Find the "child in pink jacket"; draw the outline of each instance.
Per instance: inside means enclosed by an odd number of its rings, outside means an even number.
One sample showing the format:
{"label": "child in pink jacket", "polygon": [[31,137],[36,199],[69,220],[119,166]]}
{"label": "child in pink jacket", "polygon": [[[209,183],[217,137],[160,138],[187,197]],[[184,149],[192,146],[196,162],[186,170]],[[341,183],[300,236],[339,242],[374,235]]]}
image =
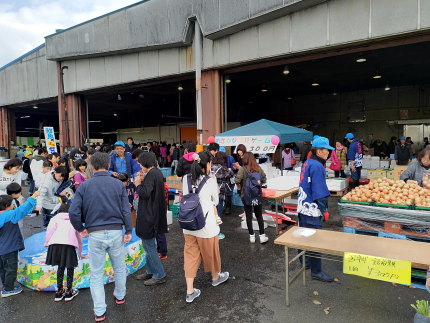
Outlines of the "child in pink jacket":
{"label": "child in pink jacket", "polygon": [[76,161],[74,165],[76,172],[73,176],[73,180],[75,184],[75,190],[77,190],[80,184],[81,184],[87,180],[87,176],[86,172],[87,164],[86,160],[80,159]]}
{"label": "child in pink jacket", "polygon": [[[57,215],[51,219],[46,232],[45,247],[48,247],[48,251],[46,261],[46,265],[58,266],[57,275],[57,291],[55,297],[56,302],[62,301],[63,299],[67,302],[73,300],[78,294],[78,290],[72,288],[74,268],[78,266],[78,258],[76,252],[76,248],[78,248],[79,257],[81,257],[82,247],[82,240],[80,234],[73,227],[70,221],[68,212],[69,208],[69,204],[62,204],[60,207]],[[64,272],[67,267],[67,292],[63,288]]]}

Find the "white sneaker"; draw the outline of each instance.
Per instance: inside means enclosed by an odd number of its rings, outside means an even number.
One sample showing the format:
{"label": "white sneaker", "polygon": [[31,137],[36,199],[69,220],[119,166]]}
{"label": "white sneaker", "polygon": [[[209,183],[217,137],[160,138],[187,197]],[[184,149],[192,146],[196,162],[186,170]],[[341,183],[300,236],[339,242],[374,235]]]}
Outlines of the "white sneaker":
{"label": "white sneaker", "polygon": [[249,235],[250,241],[250,243],[255,243],[255,234],[251,235]]}
{"label": "white sneaker", "polygon": [[[261,245],[262,244],[266,243],[269,239],[266,234],[261,234],[263,235],[259,235],[260,241]],[[255,242],[255,239],[254,240]]]}

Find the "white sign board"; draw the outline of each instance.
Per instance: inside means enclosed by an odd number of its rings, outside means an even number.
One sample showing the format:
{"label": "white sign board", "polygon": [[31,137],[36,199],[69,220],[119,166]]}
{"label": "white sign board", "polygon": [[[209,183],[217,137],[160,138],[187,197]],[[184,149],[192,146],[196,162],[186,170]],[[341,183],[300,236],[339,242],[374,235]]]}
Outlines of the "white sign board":
{"label": "white sign board", "polygon": [[55,138],[54,128],[52,127],[44,127],[44,132],[46,144],[46,148],[47,148],[49,154],[51,154],[55,152],[59,152],[57,150]]}
{"label": "white sign board", "polygon": [[272,143],[277,141],[272,139],[274,136],[279,142],[279,138],[276,136],[268,135],[266,136],[230,136],[226,137],[218,136],[215,137],[216,142],[221,146],[237,146],[241,144],[245,145],[247,151],[255,154],[259,154],[274,153],[276,149],[277,145]]}

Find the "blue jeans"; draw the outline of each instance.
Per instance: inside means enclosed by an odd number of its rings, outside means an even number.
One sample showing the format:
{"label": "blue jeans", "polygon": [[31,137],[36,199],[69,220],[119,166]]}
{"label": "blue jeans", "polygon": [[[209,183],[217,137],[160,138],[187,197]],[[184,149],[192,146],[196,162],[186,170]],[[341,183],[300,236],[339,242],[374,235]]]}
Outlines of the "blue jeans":
{"label": "blue jeans", "polygon": [[167,255],[168,250],[167,247],[167,240],[165,234],[166,233],[158,233],[156,236],[157,248],[157,252],[164,256]]}
{"label": "blue jeans", "polygon": [[89,259],[91,271],[90,282],[90,288],[92,297],[94,304],[94,313],[99,316],[106,312],[105,294],[103,280],[104,270],[104,266],[106,259],[106,252],[108,253],[114,272],[115,283],[114,296],[121,301],[126,296],[126,281],[127,275],[125,263],[125,252],[123,240],[123,234],[122,230],[106,230],[90,233],[89,236],[89,241],[88,245],[89,249]]}
{"label": "blue jeans", "polygon": [[35,189],[35,183],[34,179],[32,179],[28,178],[29,188],[29,192],[30,196],[34,193]]}
{"label": "blue jeans", "polygon": [[359,180],[361,177],[361,171],[362,167],[355,167],[356,171],[354,173],[351,169],[351,177],[353,180],[353,188],[358,186],[359,184]]}
{"label": "blue jeans", "polygon": [[[299,227],[313,228],[318,229],[322,229],[322,217],[317,218],[305,215],[299,213],[298,215],[299,221]],[[319,253],[311,252],[307,252],[308,255],[312,255],[312,257],[306,257],[306,264],[308,264],[309,263],[312,275],[316,275],[321,273],[322,271],[322,262]],[[298,250],[299,254],[302,250]],[[301,260],[303,258],[300,258],[300,262]]]}
{"label": "blue jeans", "polygon": [[217,206],[216,207],[218,214],[218,215],[221,219],[223,213],[224,207],[224,200],[220,199],[219,198],[219,202]]}
{"label": "blue jeans", "polygon": [[146,266],[148,274],[152,274],[153,278],[158,279],[163,279],[166,275],[164,268],[158,255],[157,250],[156,238],[151,239],[142,239],[142,243],[144,248],[146,252]]}
{"label": "blue jeans", "polygon": [[47,228],[51,219],[54,215],[51,214],[53,210],[51,209],[42,208],[43,223],[43,227],[46,228]]}

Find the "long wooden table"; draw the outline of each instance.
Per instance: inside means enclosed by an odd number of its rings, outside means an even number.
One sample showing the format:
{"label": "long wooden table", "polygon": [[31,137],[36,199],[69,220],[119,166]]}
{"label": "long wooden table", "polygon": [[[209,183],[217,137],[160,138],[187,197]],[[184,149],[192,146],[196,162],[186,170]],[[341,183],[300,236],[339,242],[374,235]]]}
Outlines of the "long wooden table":
{"label": "long wooden table", "polygon": [[291,198],[292,194],[293,194],[298,192],[298,188],[293,188],[289,190],[276,190],[276,194],[269,196],[265,196],[264,198],[269,200],[273,200],[275,204],[276,221],[276,235],[279,235],[278,221],[278,217],[279,209],[278,204],[282,202],[283,200],[287,198]]}
{"label": "long wooden table", "polygon": [[[413,267],[427,269],[430,264],[429,249],[430,251],[430,243],[412,241],[371,236],[315,229],[316,233],[308,237],[298,236],[294,234],[300,227],[293,227],[275,240],[275,244],[283,245],[285,249],[286,283],[286,304],[288,307],[290,303],[289,296],[289,287],[301,274],[303,278],[303,285],[306,285],[305,266],[305,255],[306,251],[318,252],[319,253],[342,256],[347,252],[373,256],[406,261],[410,261]],[[289,276],[289,265],[300,258],[302,257],[302,265],[299,271],[290,279]],[[288,256],[289,248],[299,249],[303,250],[290,261]]]}

